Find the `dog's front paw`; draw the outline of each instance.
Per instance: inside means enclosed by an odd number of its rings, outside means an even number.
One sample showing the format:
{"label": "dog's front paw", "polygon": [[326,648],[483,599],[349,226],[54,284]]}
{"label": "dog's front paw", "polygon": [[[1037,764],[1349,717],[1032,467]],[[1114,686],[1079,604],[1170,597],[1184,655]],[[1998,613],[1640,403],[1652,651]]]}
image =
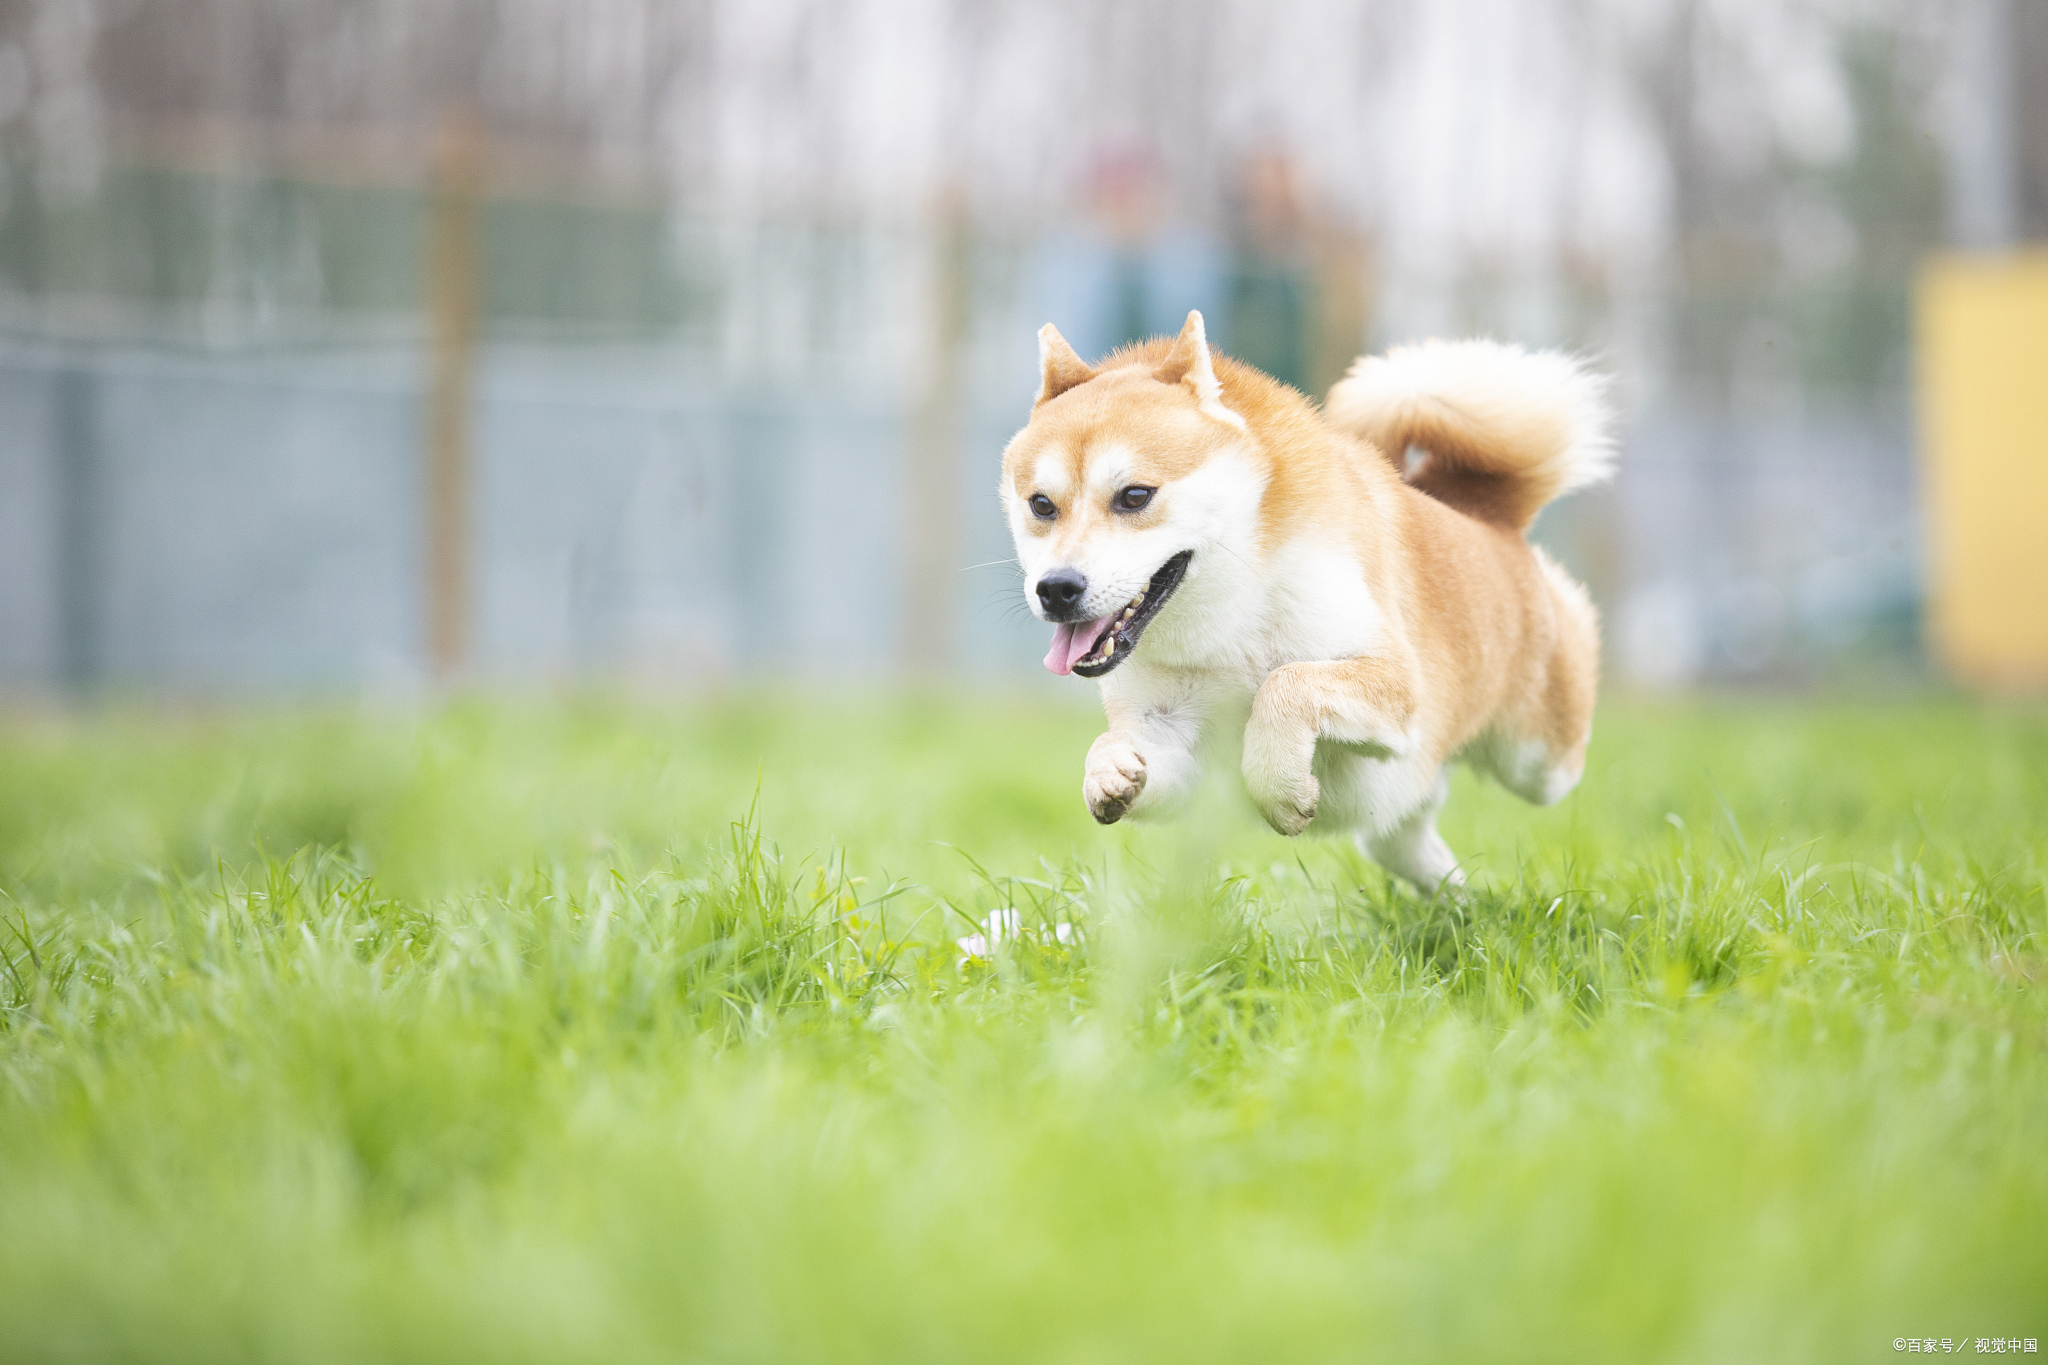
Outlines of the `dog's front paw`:
{"label": "dog's front paw", "polygon": [[1274,830],[1284,836],[1292,837],[1301,834],[1316,816],[1319,800],[1319,783],[1312,772],[1302,772],[1298,779],[1262,793],[1253,794],[1263,817]]}
{"label": "dog's front paw", "polygon": [[1084,798],[1094,818],[1101,824],[1114,824],[1126,813],[1144,790],[1147,774],[1146,760],[1125,735],[1110,731],[1098,737],[1091,747],[1086,762],[1083,789]]}

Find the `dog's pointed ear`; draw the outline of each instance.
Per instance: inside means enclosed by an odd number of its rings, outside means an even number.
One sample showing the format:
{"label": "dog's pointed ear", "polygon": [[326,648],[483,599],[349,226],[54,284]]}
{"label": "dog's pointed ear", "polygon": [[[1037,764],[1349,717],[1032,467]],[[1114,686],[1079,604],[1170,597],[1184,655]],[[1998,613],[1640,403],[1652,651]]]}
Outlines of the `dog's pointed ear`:
{"label": "dog's pointed ear", "polygon": [[1154,378],[1166,384],[1184,384],[1190,388],[1204,414],[1243,431],[1246,425],[1242,417],[1224,404],[1220,382],[1215,373],[1200,311],[1191,311],[1182,330],[1164,361],[1154,370]]}
{"label": "dog's pointed ear", "polygon": [[1039,331],[1039,348],[1041,368],[1041,386],[1033,403],[1036,407],[1095,377],[1095,371],[1083,362],[1052,324],[1048,323]]}

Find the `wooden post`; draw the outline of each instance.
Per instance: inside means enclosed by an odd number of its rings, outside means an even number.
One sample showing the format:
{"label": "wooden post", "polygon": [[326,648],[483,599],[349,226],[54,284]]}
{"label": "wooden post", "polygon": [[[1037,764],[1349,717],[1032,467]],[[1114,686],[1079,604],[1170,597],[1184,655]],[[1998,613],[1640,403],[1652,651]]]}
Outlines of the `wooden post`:
{"label": "wooden post", "polygon": [[103,648],[103,588],[105,565],[104,511],[96,416],[97,381],[83,360],[54,376],[56,454],[55,469],[59,627],[58,673],[61,683],[74,694],[89,694],[102,680]]}
{"label": "wooden post", "polygon": [[437,137],[431,168],[430,203],[424,286],[428,334],[427,407],[425,441],[425,621],[427,661],[436,683],[447,684],[459,678],[469,659],[471,607],[471,420],[479,290],[476,216],[484,162],[484,135],[474,112],[459,107],[446,117]]}
{"label": "wooden post", "polygon": [[971,318],[972,224],[963,195],[950,190],[939,197],[932,227],[933,268],[931,330],[932,348],[923,373],[923,388],[913,420],[905,461],[903,662],[917,674],[949,669],[955,662],[956,615],[960,572],[962,497],[960,461],[966,378],[965,354]]}

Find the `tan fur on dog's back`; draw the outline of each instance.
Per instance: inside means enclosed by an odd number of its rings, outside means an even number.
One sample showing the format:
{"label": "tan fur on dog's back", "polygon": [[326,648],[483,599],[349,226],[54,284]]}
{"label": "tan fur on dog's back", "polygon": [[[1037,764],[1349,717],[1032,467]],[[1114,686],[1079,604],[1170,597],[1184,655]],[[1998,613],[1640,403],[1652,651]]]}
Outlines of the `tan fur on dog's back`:
{"label": "tan fur on dog's back", "polygon": [[[1514,531],[1477,520],[1410,489],[1401,488],[1398,538],[1407,570],[1387,585],[1414,648],[1423,699],[1416,717],[1425,749],[1438,762],[1462,752],[1518,793],[1547,804],[1547,774],[1562,766],[1576,775],[1589,732],[1597,661],[1597,637],[1583,593],[1568,596],[1560,587],[1576,588]],[[1531,744],[1539,745],[1544,759],[1535,775],[1517,774],[1510,759]]]}

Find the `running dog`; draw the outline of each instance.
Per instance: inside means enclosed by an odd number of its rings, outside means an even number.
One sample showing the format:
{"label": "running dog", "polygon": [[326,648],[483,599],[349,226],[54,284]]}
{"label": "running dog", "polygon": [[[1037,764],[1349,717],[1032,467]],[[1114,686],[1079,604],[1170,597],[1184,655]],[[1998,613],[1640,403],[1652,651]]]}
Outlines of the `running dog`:
{"label": "running dog", "polygon": [[1428,893],[1464,877],[1434,823],[1448,791],[1444,765],[1458,758],[1533,803],[1555,803],[1580,781],[1591,724],[1599,654],[1596,614],[1583,588],[1524,537],[1543,505],[1612,472],[1613,442],[1604,381],[1567,356],[1481,341],[1419,343],[1357,361],[1323,408],[1253,368],[1212,353],[1198,312],[1177,337],[1129,345],[1090,367],[1049,324],[1040,333],[1041,381],[1029,421],[1005,448],[1001,492],[1033,614],[1054,627],[1046,668],[1099,681],[1109,727],[1087,752],[1082,795],[1101,823],[1168,813],[1196,782],[1205,731],[1242,725],[1242,774],[1253,803],[1278,833],[1351,830],[1366,855]]}

